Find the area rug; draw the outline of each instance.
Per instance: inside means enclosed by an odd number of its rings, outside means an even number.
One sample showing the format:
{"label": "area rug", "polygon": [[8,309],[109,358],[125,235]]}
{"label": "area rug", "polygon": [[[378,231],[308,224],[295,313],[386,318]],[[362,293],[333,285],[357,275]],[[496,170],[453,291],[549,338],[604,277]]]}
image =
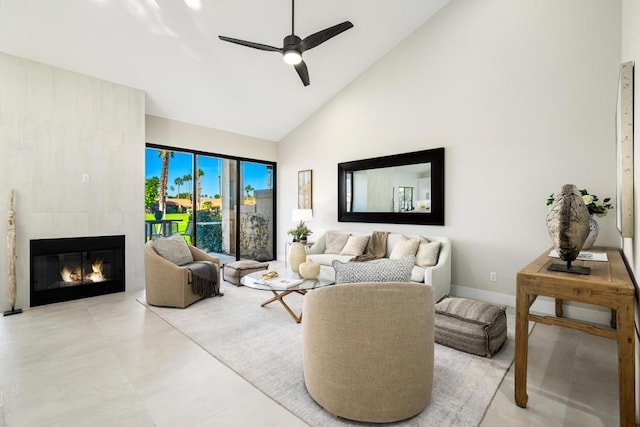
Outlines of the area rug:
{"label": "area rug", "polygon": [[[260,308],[261,303],[272,296],[271,292],[242,287],[237,288],[223,282],[222,289],[224,296],[204,299],[185,309],[175,309],[150,306],[141,297],[140,302],[205,350],[247,380],[264,393],[311,426],[341,426],[362,424],[337,418],[324,411],[307,393],[303,379],[301,325],[296,323],[278,302]],[[484,414],[514,358],[514,339],[515,321],[513,315],[508,314],[508,339],[502,350],[491,359],[468,354],[436,344],[434,376],[432,399],[426,409],[417,416],[393,425],[410,426],[478,426]],[[285,299],[296,314],[301,311],[303,296],[292,294]]]}

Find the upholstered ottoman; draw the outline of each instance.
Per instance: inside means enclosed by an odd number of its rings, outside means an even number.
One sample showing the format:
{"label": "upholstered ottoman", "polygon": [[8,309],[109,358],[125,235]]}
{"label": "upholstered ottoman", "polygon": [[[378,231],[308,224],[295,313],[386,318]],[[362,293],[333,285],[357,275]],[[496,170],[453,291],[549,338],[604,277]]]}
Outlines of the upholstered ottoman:
{"label": "upholstered ottoman", "polygon": [[435,305],[435,339],[436,343],[469,353],[481,356],[491,357],[501,349],[506,340],[507,333],[506,312],[506,307],[487,303],[480,301],[462,298],[448,297]]}
{"label": "upholstered ottoman", "polygon": [[237,286],[242,286],[241,281],[242,277],[251,273],[268,269],[269,263],[261,262],[250,260],[246,260],[244,261],[238,261],[225,265],[223,269],[223,280]]}

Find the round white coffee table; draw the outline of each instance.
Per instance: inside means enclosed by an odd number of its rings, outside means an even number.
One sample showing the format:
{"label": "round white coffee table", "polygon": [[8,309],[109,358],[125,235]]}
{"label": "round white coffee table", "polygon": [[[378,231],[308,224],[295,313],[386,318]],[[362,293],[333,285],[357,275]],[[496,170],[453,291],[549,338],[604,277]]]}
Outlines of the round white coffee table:
{"label": "round white coffee table", "polygon": [[278,277],[271,279],[262,279],[262,275],[268,271],[261,271],[248,274],[241,279],[241,283],[248,287],[260,290],[271,291],[274,296],[261,304],[261,308],[275,301],[279,301],[282,305],[296,322],[300,323],[302,319],[302,313],[296,315],[290,307],[284,302],[284,297],[292,293],[297,293],[301,295],[305,295],[310,290],[334,284],[334,278],[321,275],[315,279],[303,279],[299,274],[286,269],[279,269],[275,270],[268,270],[278,272]]}

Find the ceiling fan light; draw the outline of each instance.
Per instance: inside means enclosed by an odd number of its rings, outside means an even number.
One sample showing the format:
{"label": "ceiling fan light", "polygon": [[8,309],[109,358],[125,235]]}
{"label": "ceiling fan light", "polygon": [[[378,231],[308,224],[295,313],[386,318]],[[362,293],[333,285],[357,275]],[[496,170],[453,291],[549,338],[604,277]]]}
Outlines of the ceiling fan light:
{"label": "ceiling fan light", "polygon": [[285,51],[283,56],[284,60],[284,62],[288,64],[293,65],[299,64],[302,60],[302,56],[301,55],[298,51],[294,50],[288,50],[286,51]]}

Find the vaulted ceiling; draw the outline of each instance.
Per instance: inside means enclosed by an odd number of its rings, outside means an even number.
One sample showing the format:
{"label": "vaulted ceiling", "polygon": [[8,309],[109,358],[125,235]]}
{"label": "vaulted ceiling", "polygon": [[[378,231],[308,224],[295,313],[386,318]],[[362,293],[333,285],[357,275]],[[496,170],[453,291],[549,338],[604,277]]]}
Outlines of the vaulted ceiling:
{"label": "vaulted ceiling", "polygon": [[302,38],[348,19],[355,26],[303,55],[309,70],[311,85],[304,87],[292,66],[284,63],[279,53],[261,51],[221,41],[220,35],[281,47],[285,36],[291,33],[291,0],[55,0],[0,0],[0,51],[17,56],[141,89],[146,92],[146,112],[150,114],[204,126],[277,141],[281,139],[449,2],[449,0],[298,0],[295,4],[295,33]]}

